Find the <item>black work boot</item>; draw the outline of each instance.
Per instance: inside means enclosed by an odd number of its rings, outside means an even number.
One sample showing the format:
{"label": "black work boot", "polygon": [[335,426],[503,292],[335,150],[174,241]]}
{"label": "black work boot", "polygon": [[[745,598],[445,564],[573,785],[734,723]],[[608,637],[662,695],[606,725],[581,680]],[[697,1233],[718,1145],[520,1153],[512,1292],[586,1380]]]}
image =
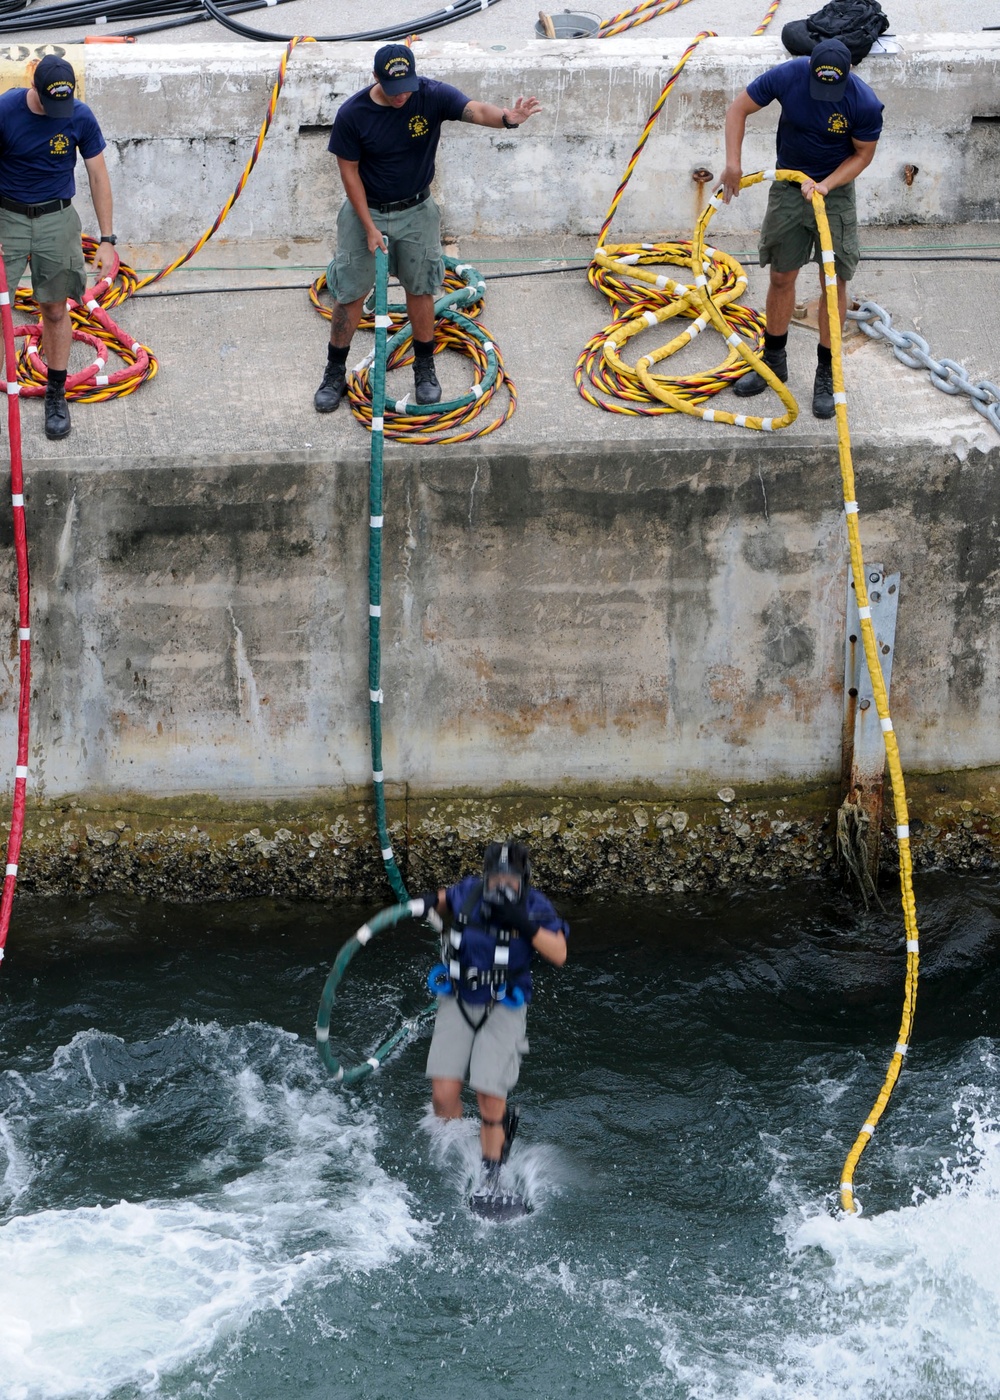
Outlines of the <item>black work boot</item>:
{"label": "black work boot", "polygon": [[343,363],[328,363],[322,381],[314,396],[314,407],[318,413],[329,413],[335,411],[347,393],[346,367]]}
{"label": "black work boot", "polygon": [[64,389],[47,383],[45,394],[45,432],[48,439],[57,440],[67,437],[71,430],[71,421]]}
{"label": "black work boot", "polygon": [[[754,371],[738,379],[734,386],[734,393],[742,398],[755,396],[765,391],[769,386],[766,380],[758,373]],[[786,349],[770,351],[766,349],[761,357],[763,361],[782,382],[787,382],[788,377],[787,356]]]}
{"label": "black work boot", "polygon": [[417,403],[427,405],[434,404],[440,401],[442,394],[441,387],[435,372],[433,356],[416,356],[414,362],[414,374],[415,398]]}
{"label": "black work boot", "polygon": [[832,365],[818,364],[815,377],[812,404],[812,411],[814,416],[819,419],[829,419],[835,416],[835,406],[833,382]]}

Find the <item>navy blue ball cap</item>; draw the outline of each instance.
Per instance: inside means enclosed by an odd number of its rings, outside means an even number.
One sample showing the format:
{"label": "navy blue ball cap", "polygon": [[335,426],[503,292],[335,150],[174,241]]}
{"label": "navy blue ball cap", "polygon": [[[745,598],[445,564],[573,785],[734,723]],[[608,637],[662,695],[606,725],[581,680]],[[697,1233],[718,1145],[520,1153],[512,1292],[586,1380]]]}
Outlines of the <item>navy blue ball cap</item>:
{"label": "navy blue ball cap", "polygon": [[53,54],[48,54],[38,63],[34,75],[34,86],[47,117],[58,118],[69,116],[73,111],[76,80],[74,69],[65,59]]}
{"label": "navy blue ball cap", "polygon": [[389,44],[382,47],[377,51],[374,61],[374,75],[386,96],[393,96],[416,91],[419,87],[413,51],[403,44]]}
{"label": "navy blue ball cap", "polygon": [[835,38],[823,39],[813,47],[809,60],[810,68],[810,97],[819,101],[839,101],[847,88],[851,67],[851,54],[845,43]]}

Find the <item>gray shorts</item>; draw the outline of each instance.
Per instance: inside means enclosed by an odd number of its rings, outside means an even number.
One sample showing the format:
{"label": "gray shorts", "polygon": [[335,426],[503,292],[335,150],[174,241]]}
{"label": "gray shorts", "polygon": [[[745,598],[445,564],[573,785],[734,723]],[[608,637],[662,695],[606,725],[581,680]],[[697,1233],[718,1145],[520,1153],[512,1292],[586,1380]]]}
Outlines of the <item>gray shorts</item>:
{"label": "gray shorts", "polygon": [[[444,281],[445,270],[440,235],[440,211],[433,198],[429,197],[423,202],[408,209],[385,214],[370,209],[372,220],[387,241],[389,270],[412,296],[437,295]],[[350,203],[345,200],[339,212],[337,222],[337,251],[327,270],[327,285],[335,300],[342,305],[347,305],[367,295],[375,283],[375,255],[369,252],[364,227]]]}
{"label": "gray shorts", "polygon": [[0,243],[8,282],[12,295],[30,259],[33,296],[39,303],[52,303],[81,298],[86,285],[86,274],[81,242],[81,222],[75,209],[71,206],[35,218],[0,208]]}
{"label": "gray shorts", "polygon": [[[521,1058],[529,1049],[526,1031],[527,1005],[514,1009],[496,1003],[481,1029],[474,1032],[462,1014],[454,995],[439,998],[433,1034],[426,1069],[426,1077],[467,1080],[474,1091],[504,1099],[517,1083]],[[480,1025],[488,1007],[465,1004],[465,1010],[476,1025]]]}
{"label": "gray shorts", "polygon": [[[819,235],[811,202],[803,198],[799,184],[786,181],[775,181],[770,188],[767,207],[760,235],[759,258],[761,266],[771,264],[776,272],[784,273],[796,271],[810,261],[821,263]],[[852,278],[860,259],[860,251],[854,182],[831,190],[824,200],[831,234],[837,276],[846,282]]]}

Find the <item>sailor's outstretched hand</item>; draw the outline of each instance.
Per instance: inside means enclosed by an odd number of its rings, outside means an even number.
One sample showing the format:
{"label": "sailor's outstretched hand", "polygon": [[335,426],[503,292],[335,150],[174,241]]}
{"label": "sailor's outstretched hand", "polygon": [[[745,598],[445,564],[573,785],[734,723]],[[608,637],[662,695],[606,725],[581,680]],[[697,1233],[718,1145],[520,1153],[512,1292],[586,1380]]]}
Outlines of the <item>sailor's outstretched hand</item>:
{"label": "sailor's outstretched hand", "polygon": [[533,96],[527,98],[519,97],[512,108],[505,109],[505,113],[515,125],[519,125],[542,110],[541,105],[537,98]]}

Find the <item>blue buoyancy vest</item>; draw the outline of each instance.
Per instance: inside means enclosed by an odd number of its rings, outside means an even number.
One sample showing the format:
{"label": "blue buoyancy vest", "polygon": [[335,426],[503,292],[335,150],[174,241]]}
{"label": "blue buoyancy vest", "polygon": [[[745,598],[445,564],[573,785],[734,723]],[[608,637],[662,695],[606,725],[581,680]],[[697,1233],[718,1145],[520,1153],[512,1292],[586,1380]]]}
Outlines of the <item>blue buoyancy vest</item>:
{"label": "blue buoyancy vest", "polygon": [[[530,967],[533,951],[528,940],[501,924],[502,909],[494,909],[482,900],[483,881],[470,876],[461,905],[453,911],[452,927],[446,936],[443,952],[452,986],[462,1000],[472,1004],[486,1004],[506,997],[526,1002],[531,1000],[531,978]],[[532,902],[533,889],[528,888],[528,911],[536,918],[551,907],[543,896]],[[533,902],[541,906],[536,912]]]}

